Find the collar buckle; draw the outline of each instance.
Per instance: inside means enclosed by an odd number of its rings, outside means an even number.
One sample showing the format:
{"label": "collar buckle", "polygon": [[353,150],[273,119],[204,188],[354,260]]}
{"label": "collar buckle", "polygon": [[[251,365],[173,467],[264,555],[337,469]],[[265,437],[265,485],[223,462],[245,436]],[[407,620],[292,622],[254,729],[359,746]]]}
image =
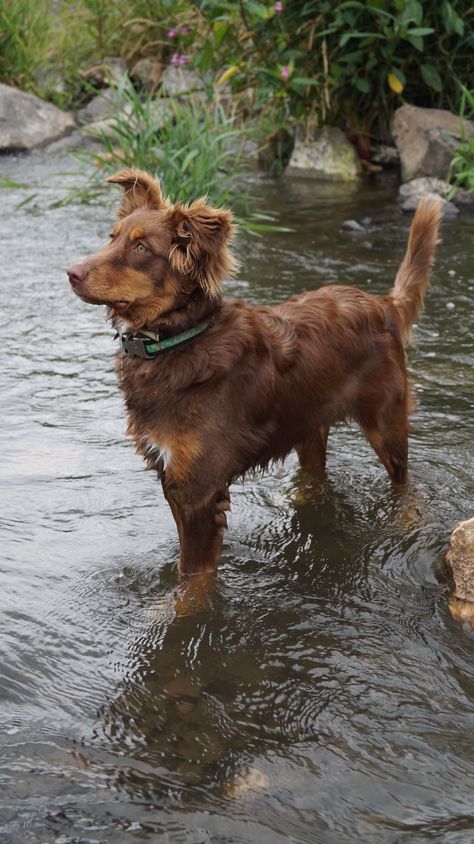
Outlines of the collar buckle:
{"label": "collar buckle", "polygon": [[144,359],[150,359],[155,356],[148,351],[147,344],[150,342],[148,338],[139,338],[125,334],[122,334],[122,349],[124,353],[130,357],[138,357]]}

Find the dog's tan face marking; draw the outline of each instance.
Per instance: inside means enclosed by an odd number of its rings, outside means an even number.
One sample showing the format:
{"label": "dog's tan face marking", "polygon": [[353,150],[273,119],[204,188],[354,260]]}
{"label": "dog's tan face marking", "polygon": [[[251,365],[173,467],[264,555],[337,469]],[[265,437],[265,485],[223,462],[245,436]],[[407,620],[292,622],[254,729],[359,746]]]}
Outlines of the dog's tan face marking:
{"label": "dog's tan face marking", "polygon": [[101,250],[84,261],[83,265],[87,272],[86,278],[77,293],[86,301],[98,304],[105,304],[123,314],[130,325],[151,319],[173,307],[176,296],[176,274],[171,271],[168,261],[172,235],[170,226],[166,224],[166,215],[165,211],[136,210],[114,226],[109,243]]}

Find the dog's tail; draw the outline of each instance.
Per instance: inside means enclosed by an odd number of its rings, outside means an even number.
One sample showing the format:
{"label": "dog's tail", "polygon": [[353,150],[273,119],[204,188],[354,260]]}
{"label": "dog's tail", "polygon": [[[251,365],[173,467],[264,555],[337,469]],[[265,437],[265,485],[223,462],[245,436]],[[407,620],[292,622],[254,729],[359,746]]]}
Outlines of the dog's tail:
{"label": "dog's tail", "polygon": [[412,327],[422,307],[425,291],[429,284],[428,270],[434,263],[435,252],[438,241],[438,233],[442,212],[442,203],[429,199],[425,199],[420,202],[412,222],[406,253],[396,276],[394,286],[389,294],[399,314],[401,323],[401,336],[404,346],[410,341]]}

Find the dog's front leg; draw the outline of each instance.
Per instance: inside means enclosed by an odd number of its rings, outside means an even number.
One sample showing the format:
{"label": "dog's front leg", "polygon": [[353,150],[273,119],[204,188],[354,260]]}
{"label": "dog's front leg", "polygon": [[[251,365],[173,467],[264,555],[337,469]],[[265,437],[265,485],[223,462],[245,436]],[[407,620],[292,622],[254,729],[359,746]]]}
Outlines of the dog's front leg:
{"label": "dog's front leg", "polygon": [[226,513],[230,508],[230,497],[228,488],[197,493],[190,487],[183,487],[165,478],[162,479],[163,490],[172,512],[177,526],[180,543],[180,554],[179,569],[181,574],[186,575],[206,574],[217,570],[221,555],[224,532],[227,527],[227,518]]}

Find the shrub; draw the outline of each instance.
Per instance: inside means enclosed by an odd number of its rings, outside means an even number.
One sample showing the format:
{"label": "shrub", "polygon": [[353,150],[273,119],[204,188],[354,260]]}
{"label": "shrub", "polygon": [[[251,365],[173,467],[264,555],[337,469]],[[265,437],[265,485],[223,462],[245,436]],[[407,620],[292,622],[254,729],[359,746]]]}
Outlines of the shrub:
{"label": "shrub", "polygon": [[103,152],[82,152],[77,155],[90,173],[91,159],[96,166],[87,188],[75,192],[73,198],[95,198],[101,191],[105,177],[125,165],[142,168],[160,179],[164,194],[187,203],[206,194],[210,203],[218,207],[229,206],[237,213],[240,224],[251,231],[276,230],[272,216],[249,209],[249,197],[242,184],[247,164],[244,147],[247,134],[236,126],[234,117],[226,113],[219,104],[192,101],[184,104],[180,100],[152,95],[143,96],[136,92],[126,76],[118,90],[117,112],[110,122],[108,131],[96,133],[103,145]]}
{"label": "shrub", "polygon": [[196,30],[195,63],[201,72],[226,68],[220,79],[228,80],[234,91],[252,95],[251,108],[271,118],[275,125],[290,123],[303,117],[343,124],[355,133],[369,133],[377,117],[386,124],[402,95],[415,104],[443,106],[456,109],[459,105],[459,81],[474,73],[474,15],[470,0],[423,4],[417,0],[350,0],[337,4],[321,0],[293,0],[286,2],[264,3],[246,0],[236,3],[226,0],[202,0],[197,4],[207,25],[207,33]]}

